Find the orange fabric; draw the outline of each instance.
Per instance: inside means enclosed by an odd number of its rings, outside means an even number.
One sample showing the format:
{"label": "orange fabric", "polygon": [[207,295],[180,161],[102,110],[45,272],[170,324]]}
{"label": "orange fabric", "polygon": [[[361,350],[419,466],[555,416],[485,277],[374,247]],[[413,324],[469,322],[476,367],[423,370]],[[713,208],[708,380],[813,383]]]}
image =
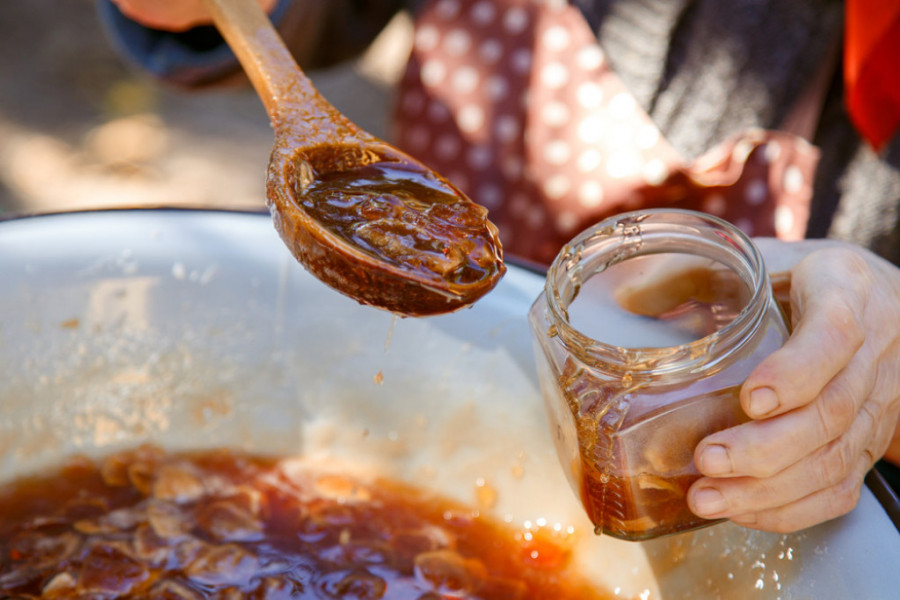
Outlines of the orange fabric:
{"label": "orange fabric", "polygon": [[844,67],[847,107],[854,125],[877,151],[889,140],[900,125],[900,3],[896,0],[846,0]]}

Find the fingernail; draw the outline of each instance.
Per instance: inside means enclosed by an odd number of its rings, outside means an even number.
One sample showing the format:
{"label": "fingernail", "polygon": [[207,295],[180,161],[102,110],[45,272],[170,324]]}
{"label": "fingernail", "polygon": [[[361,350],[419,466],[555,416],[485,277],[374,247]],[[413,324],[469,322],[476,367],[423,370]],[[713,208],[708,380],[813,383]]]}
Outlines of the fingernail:
{"label": "fingernail", "polygon": [[750,394],[749,401],[750,417],[760,417],[770,413],[777,409],[779,405],[778,397],[771,388],[764,387],[753,390]]}
{"label": "fingernail", "polygon": [[702,450],[698,459],[698,468],[704,475],[711,476],[718,476],[730,474],[733,470],[731,460],[727,450],[724,446],[716,444],[712,444]]}
{"label": "fingernail", "polygon": [[713,516],[723,512],[728,508],[727,502],[722,494],[717,489],[705,487],[692,492],[692,503],[694,511],[698,516]]}

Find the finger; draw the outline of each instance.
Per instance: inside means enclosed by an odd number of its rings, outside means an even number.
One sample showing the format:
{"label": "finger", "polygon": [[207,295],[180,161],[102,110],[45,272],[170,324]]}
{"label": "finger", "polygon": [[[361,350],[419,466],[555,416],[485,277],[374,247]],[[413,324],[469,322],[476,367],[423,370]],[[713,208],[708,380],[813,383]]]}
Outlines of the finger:
{"label": "finger", "polygon": [[[729,518],[736,523],[749,528],[786,533],[796,531],[838,517],[851,511],[857,504],[864,476],[874,462],[872,456],[866,453],[857,459],[855,467],[845,478],[834,485],[792,501],[771,508],[740,510],[737,505],[730,504],[736,494],[727,488],[706,486],[706,480],[698,480],[696,489],[692,488],[688,496],[689,507],[699,516],[710,519]],[[732,480],[729,484],[738,485],[741,480]]]}
{"label": "finger", "polygon": [[762,361],[747,378],[741,390],[741,405],[750,418],[758,419],[780,414],[811,402],[840,370],[844,368],[864,342],[865,330],[861,320],[866,303],[869,267],[857,253],[840,250],[825,250],[810,255],[796,266],[792,275],[792,304],[797,321],[793,333],[784,346]]}
{"label": "finger", "polygon": [[715,477],[769,477],[796,463],[816,450],[846,434],[862,417],[861,410],[864,402],[872,393],[876,380],[868,352],[860,352],[851,360],[849,365],[831,381],[813,402],[784,414],[763,420],[753,421],[714,433],[701,440],[695,450],[695,463],[702,474]]}
{"label": "finger", "polygon": [[865,475],[871,469],[875,459],[867,453],[858,458],[856,465],[850,474],[836,485],[819,491],[788,504],[767,510],[736,515],[731,518],[733,522],[748,528],[781,533],[792,533],[844,515],[852,511],[858,503],[860,497]]}
{"label": "finger", "polygon": [[805,458],[770,476],[753,477],[749,476],[731,479],[702,479],[695,483],[688,495],[689,504],[695,513],[706,518],[721,518],[770,510],[791,504],[820,491],[838,486],[848,478],[858,466],[860,457],[865,456],[870,469],[884,441],[889,435],[889,429],[881,427],[874,411],[878,408],[870,401],[865,406],[846,434],[820,448]]}

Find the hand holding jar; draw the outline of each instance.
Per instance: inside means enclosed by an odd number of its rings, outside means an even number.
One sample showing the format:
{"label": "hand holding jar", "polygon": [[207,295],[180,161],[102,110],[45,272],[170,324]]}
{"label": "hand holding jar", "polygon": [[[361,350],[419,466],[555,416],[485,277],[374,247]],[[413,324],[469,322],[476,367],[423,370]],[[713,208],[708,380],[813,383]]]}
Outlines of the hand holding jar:
{"label": "hand holding jar", "polygon": [[628,213],[614,217],[583,232],[566,245],[549,269],[544,293],[534,303],[530,315],[538,374],[560,460],[597,532],[628,540],[650,539],[715,523],[692,513],[686,498],[689,489],[701,476],[694,463],[693,451],[706,436],[747,421],[739,400],[740,387],[756,366],[788,340],[788,327],[774,299],[761,255],[751,241],[733,226],[710,215],[674,209]]}
{"label": "hand holding jar", "polygon": [[694,483],[687,496],[691,510],[706,518],[728,518],[745,527],[782,532],[796,531],[848,513],[857,503],[864,476],[881,457],[900,463],[900,438],[894,434],[900,411],[900,269],[873,254],[855,246],[828,241],[781,242],[767,239],[756,241],[776,282],[780,271],[788,274],[793,333],[783,347],[761,362],[751,373],[740,390],[741,407],[753,421],[707,436],[695,449],[695,464],[705,477]]}
{"label": "hand holding jar", "polygon": [[[694,457],[697,468],[706,477],[693,484],[687,496],[692,512],[710,519],[726,518],[750,528],[784,532],[796,531],[845,514],[856,505],[865,474],[881,456],[900,464],[900,437],[895,433],[900,405],[900,269],[862,248],[829,240],[786,242],[770,239],[756,239],[778,294],[789,310],[794,332],[784,346],[758,365],[743,384],[740,396],[742,409],[753,421],[708,436],[697,446]],[[659,270],[635,286],[619,291],[618,300],[629,311],[652,315],[684,300],[683,296],[708,286],[715,273],[685,262]]]}
{"label": "hand holding jar", "polygon": [[[682,211],[646,211],[618,216],[581,234],[564,249],[550,270],[545,291],[531,311],[539,374],[560,458],[598,531],[626,539],[647,539],[728,519],[747,527],[784,532],[802,529],[848,513],[856,504],[865,475],[879,457],[900,460],[900,438],[892,443],[900,402],[900,270],[865,250],[833,241],[781,242],[762,238],[753,243],[728,224],[701,214]],[[793,327],[791,335],[775,305],[766,269]]]}

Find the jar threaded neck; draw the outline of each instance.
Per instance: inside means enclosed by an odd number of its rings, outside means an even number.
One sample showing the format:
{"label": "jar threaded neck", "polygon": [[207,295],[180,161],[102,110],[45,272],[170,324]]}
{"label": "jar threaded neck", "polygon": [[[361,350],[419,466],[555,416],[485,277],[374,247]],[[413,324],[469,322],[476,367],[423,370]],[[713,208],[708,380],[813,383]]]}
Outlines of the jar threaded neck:
{"label": "jar threaded neck", "polygon": [[[757,329],[765,316],[770,296],[768,279],[761,255],[749,238],[734,226],[712,215],[674,209],[657,209],[622,214],[602,222],[573,239],[560,253],[549,269],[545,287],[548,317],[552,332],[571,353],[587,365],[602,364],[606,370],[628,373],[639,377],[641,372],[651,372],[655,375],[687,376],[699,369],[707,371]],[[749,292],[749,299],[733,319],[716,331],[690,342],[668,347],[627,347],[606,343],[584,334],[571,324],[568,310],[587,280],[614,265],[636,257],[663,253],[680,253],[704,257],[725,266],[738,276]]]}

